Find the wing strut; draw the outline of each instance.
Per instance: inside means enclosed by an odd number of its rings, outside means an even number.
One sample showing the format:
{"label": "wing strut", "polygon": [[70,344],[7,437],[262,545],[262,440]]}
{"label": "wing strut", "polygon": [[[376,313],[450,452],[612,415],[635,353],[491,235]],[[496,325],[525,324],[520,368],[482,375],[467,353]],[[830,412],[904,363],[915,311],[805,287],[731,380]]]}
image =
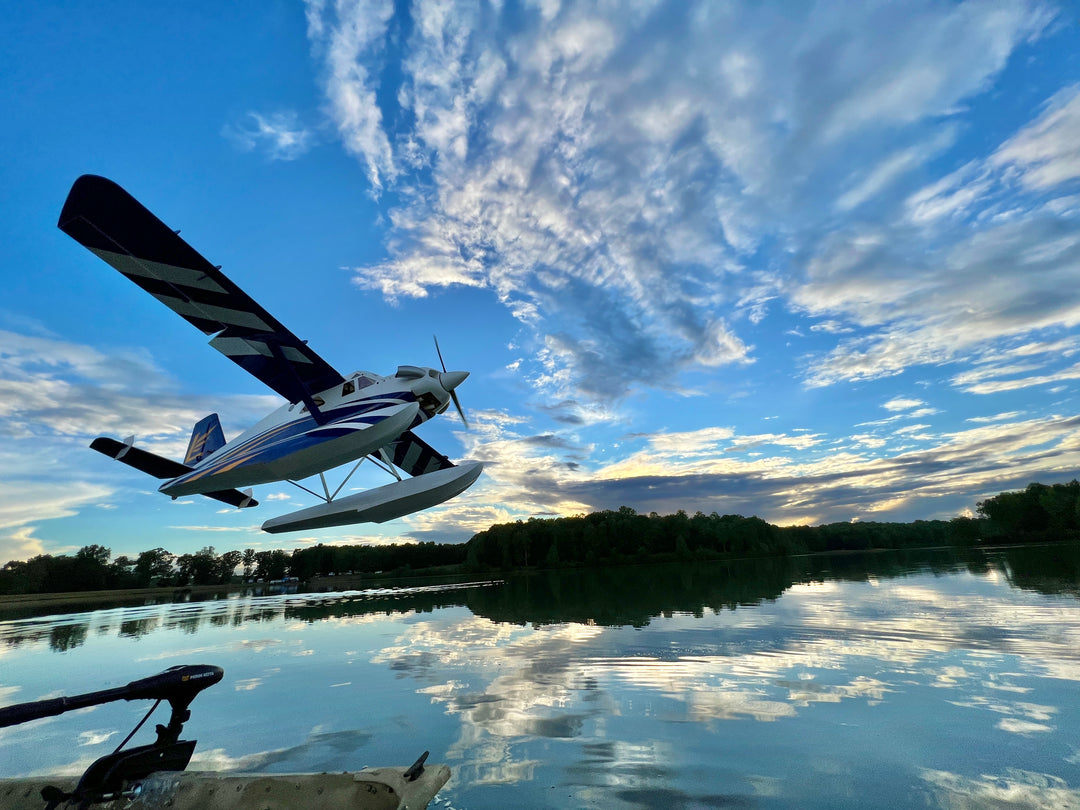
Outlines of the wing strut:
{"label": "wing strut", "polygon": [[315,422],[319,425],[324,425],[330,420],[322,413],[314,400],[311,392],[296,370],[294,366],[286,360],[283,349],[275,336],[265,336],[264,340],[273,357],[279,361],[296,383],[296,389]]}

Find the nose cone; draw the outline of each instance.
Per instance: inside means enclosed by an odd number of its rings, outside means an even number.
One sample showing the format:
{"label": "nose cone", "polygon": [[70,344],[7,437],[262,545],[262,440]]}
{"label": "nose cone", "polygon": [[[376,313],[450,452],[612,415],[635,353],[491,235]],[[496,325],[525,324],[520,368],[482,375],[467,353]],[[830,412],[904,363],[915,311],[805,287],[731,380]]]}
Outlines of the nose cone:
{"label": "nose cone", "polygon": [[439,376],[440,383],[446,391],[451,392],[469,376],[469,372],[463,371],[455,371],[453,372],[442,372]]}

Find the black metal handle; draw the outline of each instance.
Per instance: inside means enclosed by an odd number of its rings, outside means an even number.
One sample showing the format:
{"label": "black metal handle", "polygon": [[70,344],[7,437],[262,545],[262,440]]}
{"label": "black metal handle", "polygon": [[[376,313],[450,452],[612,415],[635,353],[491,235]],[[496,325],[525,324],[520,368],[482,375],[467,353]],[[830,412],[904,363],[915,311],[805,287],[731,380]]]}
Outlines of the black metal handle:
{"label": "black metal handle", "polygon": [[145,699],[169,701],[174,709],[186,707],[200,691],[220,681],[223,676],[223,668],[211,665],[182,665],[170,668],[156,675],[130,682],[125,686],[68,697],[61,697],[0,708],[0,728],[19,724],[46,717],[54,716],[73,710],[119,700],[134,700]]}

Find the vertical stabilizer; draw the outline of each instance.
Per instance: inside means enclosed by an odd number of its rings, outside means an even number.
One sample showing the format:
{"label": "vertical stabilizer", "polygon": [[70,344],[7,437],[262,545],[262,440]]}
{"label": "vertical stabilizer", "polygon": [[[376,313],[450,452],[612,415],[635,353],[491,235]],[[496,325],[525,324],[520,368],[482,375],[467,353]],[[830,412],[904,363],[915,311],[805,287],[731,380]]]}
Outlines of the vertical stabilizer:
{"label": "vertical stabilizer", "polygon": [[217,413],[212,413],[197,423],[194,428],[184,460],[184,465],[193,466],[225,445],[225,439]]}

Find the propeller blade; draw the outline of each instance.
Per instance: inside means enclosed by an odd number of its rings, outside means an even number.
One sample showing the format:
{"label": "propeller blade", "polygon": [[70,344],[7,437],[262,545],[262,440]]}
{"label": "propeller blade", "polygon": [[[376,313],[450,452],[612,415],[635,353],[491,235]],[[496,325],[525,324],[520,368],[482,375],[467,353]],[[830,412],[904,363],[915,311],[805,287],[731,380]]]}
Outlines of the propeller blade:
{"label": "propeller blade", "polygon": [[435,345],[440,362],[443,371],[446,372],[446,366],[442,356],[440,348],[438,343],[437,336],[433,335]]}
{"label": "propeller blade", "polygon": [[471,429],[466,418],[459,400],[455,391],[451,391],[450,394],[458,413],[462,420],[466,429]]}
{"label": "propeller blade", "polygon": [[454,389],[468,376],[468,372],[448,372],[438,343],[437,336],[433,335],[436,349],[440,362],[442,368],[443,374],[447,375],[445,379],[441,374],[440,377],[440,382],[449,393],[457,411],[465,427],[471,429],[457,395]]}

